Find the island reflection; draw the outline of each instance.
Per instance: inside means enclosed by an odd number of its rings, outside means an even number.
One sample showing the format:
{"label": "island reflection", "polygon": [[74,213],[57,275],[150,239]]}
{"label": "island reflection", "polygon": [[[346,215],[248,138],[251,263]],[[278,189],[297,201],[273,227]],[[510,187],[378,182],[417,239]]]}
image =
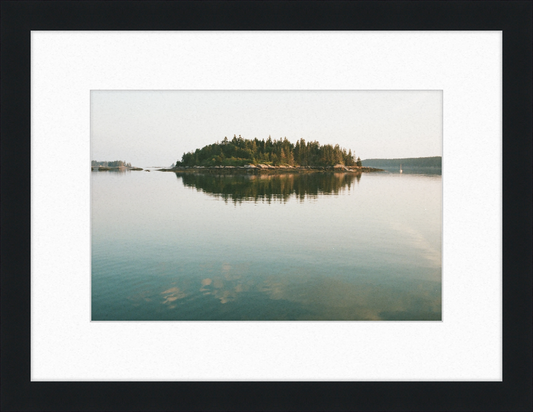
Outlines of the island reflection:
{"label": "island reflection", "polygon": [[189,174],[176,174],[177,178],[182,180],[183,186],[196,189],[214,197],[222,199],[226,202],[242,203],[244,201],[261,201],[269,203],[276,201],[286,202],[293,196],[301,200],[308,199],[315,199],[320,195],[338,195],[346,190],[350,190],[353,184],[360,181],[361,173],[311,173],[301,174],[297,173],[277,174],[239,175],[187,173]]}

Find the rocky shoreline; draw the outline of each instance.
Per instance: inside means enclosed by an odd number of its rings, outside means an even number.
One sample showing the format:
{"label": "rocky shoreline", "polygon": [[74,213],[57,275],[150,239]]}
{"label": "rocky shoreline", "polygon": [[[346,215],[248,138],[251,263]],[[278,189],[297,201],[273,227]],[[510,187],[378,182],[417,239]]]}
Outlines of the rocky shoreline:
{"label": "rocky shoreline", "polygon": [[381,172],[385,170],[376,168],[360,166],[346,166],[342,165],[330,166],[279,166],[274,166],[261,164],[255,165],[250,165],[241,166],[215,166],[209,167],[203,166],[181,167],[156,169],[158,171],[180,173],[233,173],[271,174],[280,173],[301,173],[324,172],[346,173]]}

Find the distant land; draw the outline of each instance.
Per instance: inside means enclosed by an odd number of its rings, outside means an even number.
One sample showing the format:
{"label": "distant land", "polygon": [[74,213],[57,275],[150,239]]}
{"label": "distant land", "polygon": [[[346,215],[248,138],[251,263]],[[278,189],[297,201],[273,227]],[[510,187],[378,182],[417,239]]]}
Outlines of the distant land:
{"label": "distant land", "polygon": [[117,160],[113,161],[99,161],[91,160],[91,171],[124,171],[128,170],[139,171],[143,170],[142,168],[134,167],[129,163],[125,161],[121,161]]}
{"label": "distant land", "polygon": [[399,171],[401,167],[404,172],[408,172],[409,171],[441,173],[442,165],[442,156],[434,156],[432,157],[408,158],[380,159],[370,159],[362,160],[362,165],[368,167],[378,168],[390,171]]}

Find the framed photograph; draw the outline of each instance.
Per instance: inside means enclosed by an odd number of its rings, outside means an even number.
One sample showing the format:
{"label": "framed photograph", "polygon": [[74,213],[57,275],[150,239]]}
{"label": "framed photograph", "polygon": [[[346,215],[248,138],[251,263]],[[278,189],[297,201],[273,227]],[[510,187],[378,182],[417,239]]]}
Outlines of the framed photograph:
{"label": "framed photograph", "polygon": [[[91,321],[305,321],[442,321],[442,91],[266,90],[227,91],[177,90],[92,90],[91,99]],[[367,152],[363,161],[357,152]]]}
{"label": "framed photograph", "polygon": [[292,2],[193,2],[27,3],[2,3],[3,38],[2,103],[2,204],[2,408],[6,410],[324,409],[375,410],[422,409],[528,409],[531,398],[531,261],[519,251],[530,245],[531,201],[531,138],[531,27],[529,3]]}

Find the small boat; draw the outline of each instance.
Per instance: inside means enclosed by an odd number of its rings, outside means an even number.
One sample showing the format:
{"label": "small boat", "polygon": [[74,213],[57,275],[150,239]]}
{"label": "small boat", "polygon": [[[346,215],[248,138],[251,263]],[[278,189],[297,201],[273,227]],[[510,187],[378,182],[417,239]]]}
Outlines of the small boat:
{"label": "small boat", "polygon": [[400,163],[400,171],[399,172],[400,174],[403,173],[402,166]]}

